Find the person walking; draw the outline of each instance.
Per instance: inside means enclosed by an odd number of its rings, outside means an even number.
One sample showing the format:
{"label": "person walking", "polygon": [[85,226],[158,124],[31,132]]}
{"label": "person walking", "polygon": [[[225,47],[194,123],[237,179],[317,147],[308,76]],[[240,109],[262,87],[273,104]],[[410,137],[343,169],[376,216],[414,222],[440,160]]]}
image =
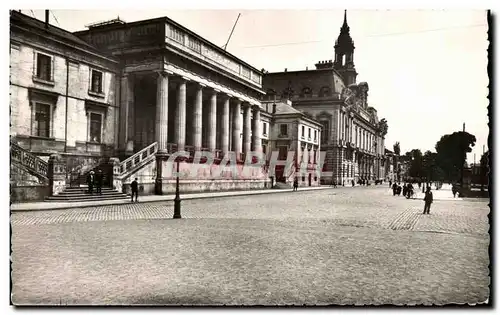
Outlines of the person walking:
{"label": "person walking", "polygon": [[103,176],[103,173],[101,169],[100,168],[97,172],[96,177],[96,193],[102,195]]}
{"label": "person walking", "polygon": [[433,201],[433,195],[431,191],[431,187],[429,186],[427,186],[427,188],[424,199],[425,204],[424,205],[424,210],[423,214],[430,214],[430,208]]}
{"label": "person walking", "polygon": [[293,187],[293,191],[297,191],[298,189],[298,178],[296,177],[294,178]]}
{"label": "person walking", "polygon": [[88,192],[89,194],[93,194],[93,190],[95,183],[95,175],[94,171],[90,171],[87,177]]}
{"label": "person walking", "polygon": [[134,202],[134,194],[135,196],[135,201],[138,202],[138,182],[136,177],[135,179],[131,184],[131,193],[132,191],[131,201]]}
{"label": "person walking", "polygon": [[457,186],[456,185],[452,185],[452,191],[454,199],[456,196],[457,190]]}

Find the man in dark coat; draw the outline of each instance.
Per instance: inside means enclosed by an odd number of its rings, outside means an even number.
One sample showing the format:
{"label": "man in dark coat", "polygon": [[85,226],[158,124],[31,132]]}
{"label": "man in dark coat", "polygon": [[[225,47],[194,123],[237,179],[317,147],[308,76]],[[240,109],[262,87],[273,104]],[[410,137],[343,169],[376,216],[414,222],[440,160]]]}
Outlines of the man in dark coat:
{"label": "man in dark coat", "polygon": [[293,191],[297,191],[298,189],[298,178],[296,177],[294,178],[293,187]]}
{"label": "man in dark coat", "polygon": [[96,177],[96,193],[98,194],[102,194],[103,177],[103,173],[101,169],[100,168],[97,172]]}
{"label": "man in dark coat", "polygon": [[427,190],[425,194],[424,201],[425,202],[424,206],[424,210],[423,214],[430,214],[430,208],[433,201],[433,195],[431,191],[431,187],[429,186],[427,186]]}
{"label": "man in dark coat", "polygon": [[138,202],[138,182],[136,177],[135,179],[131,184],[131,191],[132,195],[131,197],[131,201],[134,202],[134,194],[135,196],[135,201]]}
{"label": "man in dark coat", "polygon": [[94,171],[90,171],[87,177],[88,192],[91,194],[93,194],[93,190],[95,183],[95,175]]}

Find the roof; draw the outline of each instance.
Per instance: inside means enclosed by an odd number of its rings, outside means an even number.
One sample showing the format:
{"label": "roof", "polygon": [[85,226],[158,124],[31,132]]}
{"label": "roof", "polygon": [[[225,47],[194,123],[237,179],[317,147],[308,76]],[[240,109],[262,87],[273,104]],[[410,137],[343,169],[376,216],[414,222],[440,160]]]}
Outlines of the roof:
{"label": "roof", "polygon": [[[264,108],[266,104],[272,105],[276,104],[276,114],[302,114],[302,112],[296,109],[284,102],[279,102],[281,101],[276,102],[268,101],[263,101],[265,102],[262,102]],[[269,106],[269,111],[271,114],[273,109],[272,106]]]}
{"label": "roof", "polygon": [[107,56],[98,50],[98,49],[84,41],[70,32],[58,27],[48,24],[48,28],[45,22],[44,22],[21,13],[17,11],[12,10],[10,16],[10,23],[20,27],[27,27],[30,32],[37,33],[42,36],[51,35],[65,41],[65,42],[73,44],[92,52],[98,54],[102,56]]}
{"label": "roof", "polygon": [[[96,31],[100,29],[117,29],[124,28],[129,26],[133,26],[155,22],[166,22],[173,25],[178,28],[187,33],[195,37],[212,48],[223,54],[232,58],[236,60],[242,64],[248,67],[252,70],[262,75],[263,75],[262,71],[249,64],[237,57],[228,52],[217,45],[211,42],[182,25],[171,19],[165,16],[161,17],[136,21],[128,23],[115,23],[106,25],[91,27]],[[82,35],[89,32],[91,29],[73,32],[77,35]]]}

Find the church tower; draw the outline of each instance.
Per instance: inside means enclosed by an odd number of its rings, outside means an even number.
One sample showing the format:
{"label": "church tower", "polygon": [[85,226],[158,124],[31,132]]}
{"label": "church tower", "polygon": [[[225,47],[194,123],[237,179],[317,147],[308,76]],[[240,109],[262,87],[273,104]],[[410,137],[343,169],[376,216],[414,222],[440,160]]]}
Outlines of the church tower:
{"label": "church tower", "polygon": [[347,23],[347,15],[345,9],[344,15],[344,19],[343,24],[340,30],[340,33],[334,47],[335,51],[335,55],[334,68],[344,77],[344,81],[347,86],[351,84],[356,83],[356,79],[357,73],[355,69],[353,58],[354,52],[355,47],[352,39],[349,33],[350,29]]}

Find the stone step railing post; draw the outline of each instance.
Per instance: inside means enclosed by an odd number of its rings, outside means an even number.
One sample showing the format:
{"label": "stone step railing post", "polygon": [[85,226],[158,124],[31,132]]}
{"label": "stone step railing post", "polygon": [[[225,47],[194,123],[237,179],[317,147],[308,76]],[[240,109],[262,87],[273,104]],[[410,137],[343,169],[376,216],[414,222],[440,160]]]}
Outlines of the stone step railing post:
{"label": "stone step railing post", "polygon": [[122,180],[120,179],[121,171],[121,165],[119,159],[115,157],[111,157],[113,158],[110,158],[108,163],[109,163],[111,171],[110,172],[111,176],[110,177],[110,183],[112,183],[112,185],[113,189],[118,190],[116,191],[122,192]]}
{"label": "stone step railing post", "polygon": [[53,196],[57,195],[65,189],[66,185],[66,161],[58,154],[52,154],[49,159],[48,166],[48,170],[47,174],[49,179],[50,193]]}

